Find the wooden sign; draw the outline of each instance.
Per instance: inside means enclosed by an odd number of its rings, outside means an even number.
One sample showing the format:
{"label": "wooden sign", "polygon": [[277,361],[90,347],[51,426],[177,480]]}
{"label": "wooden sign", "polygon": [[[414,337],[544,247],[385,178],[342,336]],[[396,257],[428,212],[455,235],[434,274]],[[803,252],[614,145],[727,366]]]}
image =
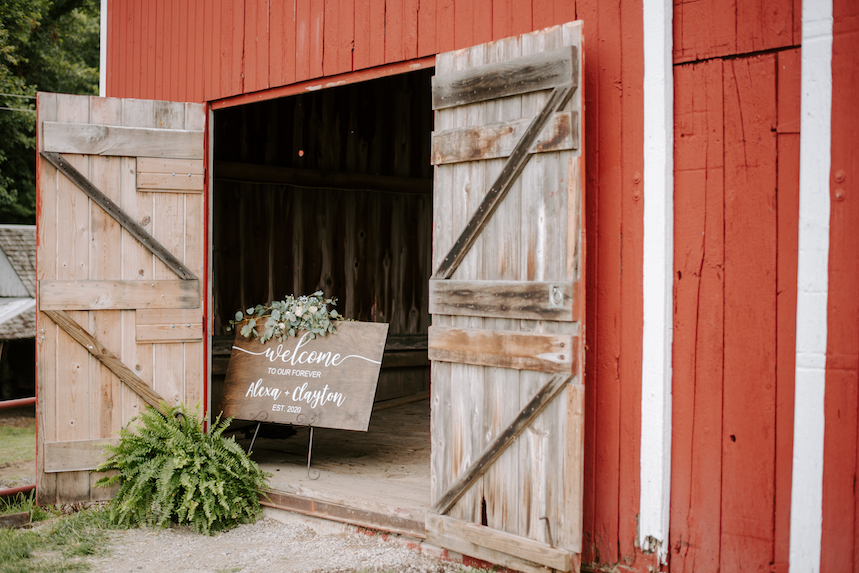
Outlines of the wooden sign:
{"label": "wooden sign", "polygon": [[300,331],[297,336],[270,340],[264,345],[255,340],[248,340],[237,332],[227,370],[221,407],[224,416],[240,419],[329,428],[367,431],[375,395],[388,328],[386,323],[340,322],[336,325],[337,333],[311,339],[309,332]]}

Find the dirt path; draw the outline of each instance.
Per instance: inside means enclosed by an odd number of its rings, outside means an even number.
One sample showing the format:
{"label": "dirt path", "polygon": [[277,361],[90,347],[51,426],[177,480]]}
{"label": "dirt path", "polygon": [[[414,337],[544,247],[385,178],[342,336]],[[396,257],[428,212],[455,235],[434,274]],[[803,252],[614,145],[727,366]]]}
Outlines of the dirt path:
{"label": "dirt path", "polygon": [[372,533],[359,528],[278,511],[275,515],[282,521],[269,518],[211,537],[199,535],[186,528],[159,530],[138,529],[112,533],[111,556],[91,561],[95,573],[127,572],[160,573],[166,571],[212,573],[275,573],[330,573],[365,572],[454,573],[471,570],[458,563],[443,560],[439,551],[415,540]]}

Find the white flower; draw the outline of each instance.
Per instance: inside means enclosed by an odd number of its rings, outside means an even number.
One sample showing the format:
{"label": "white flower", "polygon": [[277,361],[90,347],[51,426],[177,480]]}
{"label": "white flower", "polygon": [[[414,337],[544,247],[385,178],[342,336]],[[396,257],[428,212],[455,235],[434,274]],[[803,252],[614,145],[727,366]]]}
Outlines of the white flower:
{"label": "white flower", "polygon": [[308,309],[311,314],[315,314],[317,311],[318,310],[316,306],[310,306],[309,309]]}
{"label": "white flower", "polygon": [[302,316],[304,311],[303,307],[299,306],[298,306],[295,311],[295,315],[299,317],[301,317]]}
{"label": "white flower", "polygon": [[286,329],[285,328],[285,324],[282,322],[278,324],[278,328],[282,330]]}

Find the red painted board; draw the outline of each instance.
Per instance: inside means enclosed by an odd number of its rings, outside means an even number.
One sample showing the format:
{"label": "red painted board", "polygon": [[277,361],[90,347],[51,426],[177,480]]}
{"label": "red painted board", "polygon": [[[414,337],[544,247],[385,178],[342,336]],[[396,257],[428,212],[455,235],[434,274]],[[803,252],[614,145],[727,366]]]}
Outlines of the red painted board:
{"label": "red painted board", "polygon": [[219,97],[223,97],[232,93],[230,83],[232,74],[231,65],[233,26],[232,0],[220,0],[220,9],[218,12],[220,19],[220,37],[219,41],[220,53],[219,72],[217,77],[220,79],[218,90]]}
{"label": "red painted board", "polygon": [[474,9],[474,0],[455,0],[454,4],[453,17],[454,47],[456,49],[466,48],[476,44],[473,39]]}
{"label": "red painted board", "polygon": [[244,40],[245,4],[245,0],[232,0],[232,25],[234,28],[231,40],[230,75],[230,91],[235,94],[244,93],[244,76],[245,72],[244,59]]}
{"label": "red painted board", "polygon": [[801,54],[799,49],[781,52],[777,55],[778,91],[778,119],[777,130],[778,162],[777,201],[778,216],[777,357],[776,463],[775,482],[775,529],[774,566],[786,572],[789,558],[794,410],[795,370],[799,194],[799,168],[801,77]]}
{"label": "red painted board", "polygon": [[513,9],[512,4],[513,0],[494,0],[492,6],[492,21],[493,39],[496,40],[512,36],[513,21]]}
{"label": "red painted board", "polygon": [[437,18],[436,22],[437,40],[437,47],[438,53],[441,53],[453,50],[455,45],[454,38],[455,38],[454,29],[455,21],[454,0],[436,0],[436,10]]}
{"label": "red painted board", "polygon": [[402,9],[403,13],[402,24],[402,57],[403,61],[418,58],[418,11],[420,4],[419,0],[403,0]]}
{"label": "red painted board", "polygon": [[141,63],[144,46],[142,45],[145,38],[142,32],[142,0],[134,0],[130,3],[133,15],[133,26],[131,36],[131,43],[133,47],[132,66],[130,69],[135,71],[132,74],[130,96],[137,98],[141,97],[141,76],[143,76]]}
{"label": "red painted board", "polygon": [[296,9],[296,40],[295,63],[295,81],[300,81],[305,80],[311,77],[310,67],[311,55],[311,0],[297,0]]}
{"label": "red painted board", "polygon": [[357,2],[354,8],[354,53],[353,66],[355,70],[363,69],[370,66],[371,31],[370,20],[371,2]]}
{"label": "red painted board", "polygon": [[188,2],[184,0],[172,0],[172,21],[173,41],[171,45],[175,48],[170,51],[172,76],[171,80],[170,101],[185,101],[189,99],[185,91],[185,86],[187,77],[188,51],[188,40],[187,27],[189,22],[187,11]]}
{"label": "red painted board", "polygon": [[[524,34],[533,30],[532,21],[532,0],[512,0],[511,4],[513,16],[512,25],[512,35]],[[590,20],[592,27],[596,27],[596,20]],[[586,30],[589,27],[585,26]],[[593,45],[597,45],[595,42]]]}
{"label": "red painted board", "polygon": [[[155,56],[157,36],[156,30],[157,14],[157,6],[153,3],[148,3],[143,10],[142,23],[142,47],[141,68],[140,73],[142,81],[141,89],[139,97],[147,99],[154,99],[155,81]],[[107,38],[111,37],[110,31]]]}
{"label": "red painted board", "polygon": [[262,90],[268,88],[269,46],[269,0],[244,0],[244,61],[244,93]]}
{"label": "red painted board", "polygon": [[354,16],[355,8],[353,0],[339,0],[339,23],[338,46],[338,73],[352,72],[353,68],[354,28],[355,27]]}
{"label": "red painted board", "polygon": [[284,73],[285,61],[283,46],[285,39],[285,23],[286,17],[285,12],[294,5],[292,1],[285,2],[274,2],[270,4],[269,27],[270,34],[268,60],[269,64],[268,69],[268,82],[270,86],[275,87],[283,85],[282,81],[282,77]]}
{"label": "red painted board", "polygon": [[418,57],[422,57],[437,54],[437,6],[436,8],[437,0],[421,0],[418,15]]}
{"label": "red painted board", "polygon": [[205,25],[205,18],[208,10],[206,0],[195,0],[195,22],[196,26],[195,39],[195,55],[194,59],[195,63],[194,82],[194,101],[199,102],[205,102],[205,76],[206,52],[203,45],[207,35],[208,30]]}
{"label": "red painted board", "polygon": [[739,2],[735,0],[674,0],[674,63],[692,61],[721,56],[745,54],[760,51],[798,45],[801,37],[797,32],[797,13],[802,7],[794,0],[746,0]]}
{"label": "red painted board", "polygon": [[340,72],[339,67],[339,46],[338,37],[341,32],[339,25],[340,12],[339,14],[338,0],[323,0],[324,12],[323,51],[323,70],[325,76],[335,75]]}
{"label": "red painted board", "polygon": [[[119,91],[118,85],[120,74],[119,58],[118,58],[121,45],[118,41],[119,33],[112,33],[108,35],[108,41],[107,56],[108,60],[107,93],[109,96],[116,97]],[[108,6],[108,26],[111,31],[118,30],[120,3],[116,1],[111,1]]]}
{"label": "red painted board", "polygon": [[325,19],[324,0],[311,0],[310,5],[310,19],[309,42],[310,53],[309,68],[310,77],[319,77],[323,76],[323,65],[324,33]]}
{"label": "red painted board", "polygon": [[385,20],[386,5],[385,0],[369,0],[370,4],[369,32],[370,36],[370,67],[381,65],[385,62],[386,45],[388,41],[388,37]]}
{"label": "red painted board", "polygon": [[542,29],[548,27],[557,23],[554,17],[554,0],[532,0],[532,9],[533,25],[534,29]]}
{"label": "red painted board", "polygon": [[723,78],[725,98],[725,289],[722,465],[721,571],[766,570],[773,559],[776,383],[776,285],[777,269],[776,164],[776,75],[775,54],[725,61]]}
{"label": "red painted board", "polygon": [[[620,406],[619,501],[619,521],[618,526],[619,552],[625,560],[635,555],[638,535],[638,515],[640,511],[640,479],[643,318],[643,223],[642,179],[644,170],[643,59],[643,17],[640,0],[621,0],[618,40],[626,47],[620,54],[620,75],[622,79],[621,116],[623,128],[621,143],[621,181],[619,187],[621,202],[621,259],[620,307],[624,315],[620,325],[620,346],[623,350],[623,357],[619,364],[619,374],[621,383]],[[556,7],[554,1],[547,7],[548,25],[558,24]],[[535,24],[538,5],[535,1]]]}
{"label": "red painted board", "polygon": [[674,199],[674,278],[675,300],[673,345],[671,506],[669,546],[672,571],[678,573],[715,573],[719,571],[720,539],[724,306],[724,174],[722,60],[676,67],[674,77],[675,102]]}
{"label": "red painted board", "polygon": [[473,17],[472,40],[475,45],[488,42],[493,39],[493,31],[492,27],[493,23],[492,14],[493,8],[493,4],[492,0],[474,0],[473,7]]}
{"label": "red painted board", "polygon": [[859,8],[854,1],[834,0],[833,8],[832,82],[830,204],[830,250],[828,279],[824,465],[823,472],[823,521],[821,571],[855,571],[859,565],[857,537],[859,514],[859,499],[856,492],[857,460],[857,438],[859,399],[857,392],[859,385],[859,234],[856,229],[859,218],[859,169],[856,152],[859,136],[855,93],[859,85]]}
{"label": "red painted board", "polygon": [[220,69],[220,0],[212,0],[205,3],[205,31],[203,47],[204,51],[204,100],[212,100],[219,95],[218,80]]}
{"label": "red painted board", "polygon": [[165,13],[168,7],[166,0],[157,0],[155,4],[156,8],[156,23],[155,34],[156,38],[155,77],[155,89],[152,95],[156,99],[166,99],[165,94],[165,89],[169,83],[169,69],[166,69],[168,63],[169,51],[165,55],[165,44],[169,43],[170,39],[169,28],[167,24],[169,20]]}
{"label": "red painted board", "polygon": [[386,0],[385,5],[385,26],[384,30],[385,38],[385,62],[388,63],[402,61],[404,52],[403,47],[403,0]]}

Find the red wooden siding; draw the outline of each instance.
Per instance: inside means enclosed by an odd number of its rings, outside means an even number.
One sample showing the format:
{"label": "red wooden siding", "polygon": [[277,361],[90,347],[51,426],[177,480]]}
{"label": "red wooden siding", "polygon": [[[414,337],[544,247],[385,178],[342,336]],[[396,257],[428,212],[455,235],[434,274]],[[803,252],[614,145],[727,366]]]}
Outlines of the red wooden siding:
{"label": "red wooden siding", "polygon": [[674,423],[672,465],[671,551],[672,571],[769,571],[772,563],[786,564],[788,555],[791,459],[793,424],[793,353],[795,349],[796,266],[798,198],[799,51],[792,51],[728,60],[716,60],[675,67],[675,245]]}
{"label": "red wooden siding", "polygon": [[209,101],[312,79],[423,57],[570,21],[576,19],[576,2],[563,0],[351,0],[181,0],[108,0],[108,96],[158,98],[181,101]]}
{"label": "red wooden siding", "polygon": [[674,0],[674,63],[693,61],[738,54],[748,54],[772,49],[798,46],[801,41],[801,0]]}
{"label": "red wooden siding", "polygon": [[857,428],[859,424],[859,233],[857,229],[859,213],[857,149],[859,145],[859,119],[856,112],[856,94],[859,89],[859,4],[846,0],[834,0],[833,57],[831,172],[830,180],[831,198],[827,357],[825,404],[825,433],[823,487],[823,522],[821,571],[856,571],[859,566],[859,544],[857,540],[859,508],[856,486],[859,464]]}
{"label": "red wooden siding", "polygon": [[639,511],[641,396],[643,213],[641,178],[643,171],[643,27],[640,1],[621,2],[615,8],[598,1],[579,1],[576,17],[585,22],[585,83],[587,186],[587,214],[588,238],[586,392],[584,544],[583,562],[615,563],[621,561],[632,563],[636,557],[637,517]]}

